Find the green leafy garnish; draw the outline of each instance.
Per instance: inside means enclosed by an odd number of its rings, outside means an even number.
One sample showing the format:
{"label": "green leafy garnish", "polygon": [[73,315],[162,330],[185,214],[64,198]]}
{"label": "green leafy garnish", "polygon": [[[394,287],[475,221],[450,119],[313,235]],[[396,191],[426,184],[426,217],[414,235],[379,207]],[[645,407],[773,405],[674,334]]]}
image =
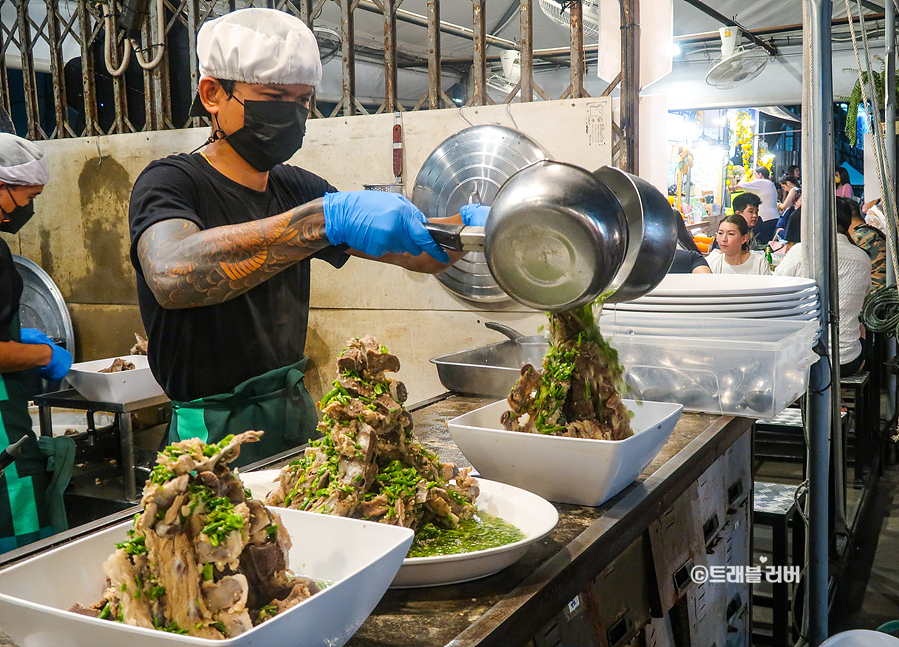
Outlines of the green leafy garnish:
{"label": "green leafy garnish", "polygon": [[147,554],[148,551],[145,545],[145,537],[140,535],[134,536],[133,537],[134,531],[130,529],[129,534],[131,538],[123,542],[114,544],[117,549],[125,549],[127,555],[136,555]]}
{"label": "green leafy garnish", "polygon": [[202,576],[204,581],[211,581],[213,578],[213,565],[210,561],[210,563],[205,563],[202,569]]}
{"label": "green leafy garnish", "polygon": [[152,470],[150,478],[151,483],[153,483],[161,485],[174,478],[174,472],[165,465],[160,464],[155,466]]}
{"label": "green leafy garnish", "polygon": [[261,608],[257,618],[260,622],[269,617],[273,617],[278,613],[276,605],[266,605]]}

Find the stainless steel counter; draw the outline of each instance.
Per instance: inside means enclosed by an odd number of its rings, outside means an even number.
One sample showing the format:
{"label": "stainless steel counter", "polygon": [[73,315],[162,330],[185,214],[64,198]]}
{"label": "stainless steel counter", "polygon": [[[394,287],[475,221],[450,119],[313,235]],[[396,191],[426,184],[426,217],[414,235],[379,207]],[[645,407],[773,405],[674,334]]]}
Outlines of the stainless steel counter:
{"label": "stainless steel counter", "polygon": [[[527,643],[579,594],[589,588],[603,570],[644,536],[652,523],[657,521],[739,439],[749,432],[753,420],[702,414],[684,414],[662,451],[637,481],[599,508],[556,504],[561,520],[551,536],[533,547],[518,563],[490,577],[458,585],[420,589],[389,591],[348,645],[355,647],[493,646],[508,647]],[[443,459],[462,465],[467,464],[450,438],[445,423],[449,419],[490,402],[489,399],[448,395],[411,407],[418,438]],[[47,549],[129,518],[134,508],[1,556],[0,568]],[[256,467],[275,467],[289,461],[293,456],[284,454]]]}

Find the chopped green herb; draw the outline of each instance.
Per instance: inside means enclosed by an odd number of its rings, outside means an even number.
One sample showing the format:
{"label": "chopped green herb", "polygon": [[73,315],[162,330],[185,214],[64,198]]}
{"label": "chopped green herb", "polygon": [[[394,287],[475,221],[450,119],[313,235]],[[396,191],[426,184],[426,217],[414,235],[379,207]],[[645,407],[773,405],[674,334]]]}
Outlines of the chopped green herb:
{"label": "chopped green herb", "polygon": [[276,605],[266,605],[261,608],[257,618],[260,622],[269,617],[273,617],[278,613]]}
{"label": "chopped green herb", "polygon": [[182,629],[177,622],[173,622],[173,623],[167,626],[159,626],[158,629],[166,632],[186,635],[190,632],[186,629]]}
{"label": "chopped green herb", "polygon": [[[123,542],[114,544],[117,549],[125,549],[127,555],[134,555],[147,554],[148,551],[145,545],[145,536],[137,535]],[[129,533],[133,533],[133,531],[129,531]]]}
{"label": "chopped green herb", "polygon": [[161,485],[174,478],[174,472],[166,466],[161,464],[154,466],[151,472],[150,481],[153,483]]}
{"label": "chopped green herb", "polygon": [[204,564],[202,571],[202,576],[204,581],[211,581],[213,578],[213,565],[211,562]]}

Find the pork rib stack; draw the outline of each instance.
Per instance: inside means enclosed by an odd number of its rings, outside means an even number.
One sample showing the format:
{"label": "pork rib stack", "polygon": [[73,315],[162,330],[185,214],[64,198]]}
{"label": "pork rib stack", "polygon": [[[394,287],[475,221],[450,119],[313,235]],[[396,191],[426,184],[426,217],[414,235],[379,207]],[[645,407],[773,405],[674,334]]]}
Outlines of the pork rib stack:
{"label": "pork rib stack", "polygon": [[303,456],[282,470],[277,487],[266,499],[269,504],[341,516],[367,519],[416,529],[427,523],[452,529],[475,512],[474,504],[479,492],[476,480],[470,476],[471,468],[458,470],[451,464],[442,463],[414,439],[412,418],[403,406],[408,392],[402,382],[386,377],[384,373],[400,371],[400,360],[372,337],[349,339],[337,361],[338,375],[333,388],[320,402],[324,417],[318,428],[324,437],[312,443]]}
{"label": "pork rib stack", "polygon": [[129,537],[103,565],[109,583],[104,601],[88,609],[81,607],[73,610],[133,625],[211,639],[223,639],[235,636],[318,592],[317,584],[307,577],[295,577],[288,569],[288,551],[292,543],[277,514],[270,512],[261,501],[253,499],[226,465],[238,456],[241,443],[257,441],[263,432],[248,431],[210,446],[195,438],[171,445],[162,452],[142,494],[143,511],[136,516]]}
{"label": "pork rib stack", "polygon": [[521,370],[521,375],[508,397],[510,409],[502,415],[501,422],[506,430],[590,439],[619,440],[630,437],[630,414],[620,398],[619,391],[624,389],[623,369],[618,360],[617,352],[602,338],[592,311],[592,303],[581,308],[549,315],[551,348],[544,359],[542,372],[527,363]]}

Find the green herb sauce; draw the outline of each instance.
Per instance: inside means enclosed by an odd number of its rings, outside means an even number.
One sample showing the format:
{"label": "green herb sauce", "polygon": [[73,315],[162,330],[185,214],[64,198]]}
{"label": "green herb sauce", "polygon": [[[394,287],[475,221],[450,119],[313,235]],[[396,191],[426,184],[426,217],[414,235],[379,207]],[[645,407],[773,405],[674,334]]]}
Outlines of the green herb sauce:
{"label": "green herb sauce", "polygon": [[481,512],[471,518],[460,522],[456,529],[441,529],[429,523],[419,529],[406,557],[423,557],[458,554],[478,551],[505,545],[524,539],[526,535],[515,526],[497,517]]}

